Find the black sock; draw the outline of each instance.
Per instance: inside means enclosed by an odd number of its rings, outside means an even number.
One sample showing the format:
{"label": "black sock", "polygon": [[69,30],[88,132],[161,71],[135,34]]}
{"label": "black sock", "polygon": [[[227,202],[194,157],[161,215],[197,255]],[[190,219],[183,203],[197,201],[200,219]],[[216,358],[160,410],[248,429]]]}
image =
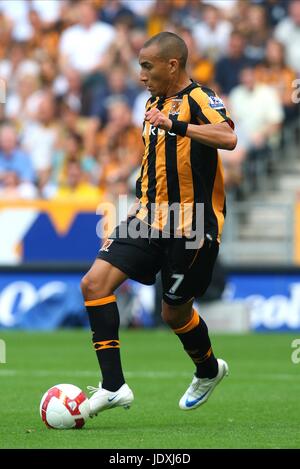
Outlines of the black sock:
{"label": "black sock", "polygon": [[93,335],[92,339],[102,374],[102,387],[107,390],[114,391],[118,390],[125,382],[122,370],[120,354],[119,329],[120,322],[118,309],[115,296],[111,296],[97,300],[86,301],[85,304],[89,317],[90,324]]}
{"label": "black sock", "polygon": [[192,359],[196,366],[196,371],[195,375],[199,378],[214,378],[218,372],[218,363],[213,353],[206,323],[198,314],[194,309],[193,311],[193,316],[189,323],[182,327],[174,330],[174,331],[182,343],[186,352]]}

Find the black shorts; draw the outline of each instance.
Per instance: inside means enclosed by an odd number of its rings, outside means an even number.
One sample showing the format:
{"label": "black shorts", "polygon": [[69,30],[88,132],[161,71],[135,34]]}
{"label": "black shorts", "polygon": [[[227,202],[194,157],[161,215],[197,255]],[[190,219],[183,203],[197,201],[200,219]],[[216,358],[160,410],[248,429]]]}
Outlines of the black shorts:
{"label": "black shorts", "polygon": [[[129,278],[150,286],[155,283],[157,273],[161,271],[163,298],[166,303],[172,305],[184,304],[192,298],[202,296],[210,284],[214,265],[219,251],[219,242],[206,238],[201,248],[187,249],[187,238],[165,238],[161,236],[157,238],[150,235],[151,228],[147,226],[148,238],[142,237],[134,238],[121,236],[122,228],[134,217],[130,217],[127,221],[122,222],[100,249],[97,258],[102,259],[124,272]],[[136,219],[137,224],[143,223]]]}

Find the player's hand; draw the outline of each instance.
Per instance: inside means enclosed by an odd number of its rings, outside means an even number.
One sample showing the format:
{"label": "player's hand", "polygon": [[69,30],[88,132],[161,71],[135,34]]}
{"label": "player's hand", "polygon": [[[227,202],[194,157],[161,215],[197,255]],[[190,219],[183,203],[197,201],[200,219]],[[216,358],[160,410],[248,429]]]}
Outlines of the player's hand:
{"label": "player's hand", "polygon": [[145,120],[148,121],[155,127],[168,131],[172,128],[172,123],[171,119],[167,118],[163,113],[156,108],[151,109],[151,110],[146,112],[145,116]]}

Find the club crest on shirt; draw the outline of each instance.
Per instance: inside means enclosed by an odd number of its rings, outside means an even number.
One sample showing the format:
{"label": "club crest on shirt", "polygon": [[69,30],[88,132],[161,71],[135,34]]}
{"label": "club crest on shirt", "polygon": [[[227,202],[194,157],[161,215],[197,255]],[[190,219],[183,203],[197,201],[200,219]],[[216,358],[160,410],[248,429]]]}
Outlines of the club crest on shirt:
{"label": "club crest on shirt", "polygon": [[178,99],[180,98],[172,100],[171,109],[170,107],[169,115],[170,115],[174,116],[179,114],[180,112],[180,106],[182,102],[182,99]]}

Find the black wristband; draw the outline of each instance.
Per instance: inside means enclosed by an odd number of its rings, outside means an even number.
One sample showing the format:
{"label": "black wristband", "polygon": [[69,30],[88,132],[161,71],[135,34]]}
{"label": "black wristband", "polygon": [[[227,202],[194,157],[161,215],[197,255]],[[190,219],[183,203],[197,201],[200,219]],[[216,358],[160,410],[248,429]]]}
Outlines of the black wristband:
{"label": "black wristband", "polygon": [[172,122],[172,126],[170,130],[170,132],[184,137],[186,134],[188,126],[188,123],[183,121],[173,120]]}

